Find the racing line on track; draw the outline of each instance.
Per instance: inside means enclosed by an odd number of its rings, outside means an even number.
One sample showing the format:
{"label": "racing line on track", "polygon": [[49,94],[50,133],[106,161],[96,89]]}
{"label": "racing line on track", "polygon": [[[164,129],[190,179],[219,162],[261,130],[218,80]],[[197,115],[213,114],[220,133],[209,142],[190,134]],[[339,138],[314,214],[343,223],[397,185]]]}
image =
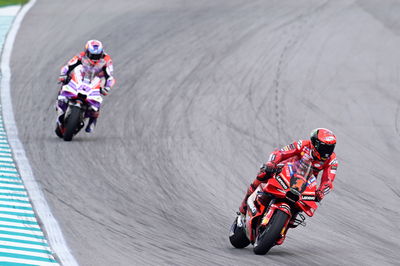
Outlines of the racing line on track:
{"label": "racing line on track", "polygon": [[[0,53],[7,32],[7,37],[1,57],[1,111],[3,116],[0,116],[0,266],[31,265],[55,266],[59,265],[55,258],[55,253],[63,265],[78,265],[66,246],[63,236],[57,222],[51,213],[46,201],[35,180],[23,147],[19,140],[12,107],[10,87],[11,74],[9,65],[13,44],[21,22],[27,12],[35,4],[36,0],[31,0],[28,4],[24,5],[15,18],[11,16],[0,16]],[[47,235],[43,233],[41,227],[46,231]],[[52,248],[49,247],[48,239]]]}

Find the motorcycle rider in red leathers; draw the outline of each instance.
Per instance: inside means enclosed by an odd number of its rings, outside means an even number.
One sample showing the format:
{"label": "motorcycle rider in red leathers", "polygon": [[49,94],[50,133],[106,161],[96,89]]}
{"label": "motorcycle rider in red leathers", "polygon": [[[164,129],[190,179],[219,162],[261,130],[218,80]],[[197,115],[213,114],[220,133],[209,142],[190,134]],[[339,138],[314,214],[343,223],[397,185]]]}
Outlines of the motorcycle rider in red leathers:
{"label": "motorcycle rider in red leathers", "polygon": [[[98,77],[102,79],[102,84],[100,92],[104,96],[108,95],[109,91],[115,84],[115,80],[113,76],[113,66],[111,58],[104,50],[102,43],[97,40],[89,40],[85,46],[85,50],[72,58],[66,65],[62,67],[58,81],[63,85],[67,84],[70,79],[70,75],[74,68],[79,65],[83,66],[84,71],[93,71]],[[56,106],[57,112],[58,113],[56,134],[60,137],[63,137],[57,133],[62,132],[62,123],[63,117],[67,108],[67,99],[59,94]],[[85,131],[89,133],[93,131],[96,122],[99,115],[99,111],[90,114],[89,121]],[[57,130],[59,126],[59,130]]]}
{"label": "motorcycle rider in red leathers", "polygon": [[[310,140],[300,140],[286,146],[279,150],[272,152],[267,163],[263,164],[255,180],[251,184],[239,209],[241,215],[246,215],[247,207],[247,200],[249,197],[261,183],[265,183],[274,175],[277,170],[277,165],[286,161],[295,160],[306,159],[311,160],[313,168],[313,173],[316,178],[320,171],[322,171],[321,181],[319,187],[316,192],[316,201],[321,201],[333,188],[333,182],[335,178],[338,164],[334,150],[336,143],[336,137],[330,130],[323,128],[317,128],[311,132]],[[289,227],[295,227],[293,223],[297,215],[296,213],[292,218],[289,224]],[[276,242],[279,245],[283,243],[287,231],[286,229],[285,236]]]}

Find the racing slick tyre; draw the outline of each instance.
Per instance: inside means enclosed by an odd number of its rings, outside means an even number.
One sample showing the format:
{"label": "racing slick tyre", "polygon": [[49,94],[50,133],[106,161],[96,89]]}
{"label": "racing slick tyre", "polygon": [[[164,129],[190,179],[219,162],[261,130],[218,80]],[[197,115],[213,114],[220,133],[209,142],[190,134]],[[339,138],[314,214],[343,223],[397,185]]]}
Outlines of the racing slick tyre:
{"label": "racing slick tyre", "polygon": [[71,110],[69,116],[66,118],[64,128],[65,126],[65,131],[63,137],[64,141],[71,141],[73,137],[77,132],[80,128],[81,121],[80,120],[81,114],[81,110],[80,108],[75,106],[70,106]]}
{"label": "racing slick tyre", "polygon": [[235,219],[234,223],[232,225],[230,230],[230,234],[229,239],[231,244],[236,248],[243,248],[247,247],[250,243],[250,242],[246,235],[244,226],[238,226],[237,222],[238,220],[239,219]]}
{"label": "racing slick tyre", "polygon": [[288,219],[288,214],[280,210],[276,210],[275,214],[274,214],[269,222],[266,227],[260,227],[256,240],[254,244],[254,253],[258,255],[265,255],[274,245],[277,239],[278,239],[287,219]]}

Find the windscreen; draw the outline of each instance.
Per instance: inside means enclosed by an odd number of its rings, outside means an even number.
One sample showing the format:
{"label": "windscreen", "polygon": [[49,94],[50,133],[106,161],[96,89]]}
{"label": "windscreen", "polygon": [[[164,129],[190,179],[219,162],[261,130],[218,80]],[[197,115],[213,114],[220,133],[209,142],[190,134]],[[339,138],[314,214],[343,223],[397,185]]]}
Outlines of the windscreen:
{"label": "windscreen", "polygon": [[313,175],[311,158],[306,157],[308,156],[303,156],[300,160],[296,161],[290,165],[289,166],[290,171],[291,175],[290,186],[294,189],[300,193],[301,193],[306,189],[307,183],[307,182]]}

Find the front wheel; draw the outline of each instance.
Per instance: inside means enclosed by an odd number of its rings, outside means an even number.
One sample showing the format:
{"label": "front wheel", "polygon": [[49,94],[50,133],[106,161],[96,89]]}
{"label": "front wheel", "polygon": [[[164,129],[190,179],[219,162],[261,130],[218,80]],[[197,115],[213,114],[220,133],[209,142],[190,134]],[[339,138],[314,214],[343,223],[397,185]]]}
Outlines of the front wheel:
{"label": "front wheel", "polygon": [[280,210],[276,210],[272,217],[270,221],[265,228],[260,228],[254,245],[254,253],[258,255],[265,255],[274,245],[276,241],[280,236],[280,234],[288,218],[288,214]]}
{"label": "front wheel", "polygon": [[81,122],[81,108],[80,108],[76,106],[70,106],[71,109],[69,114],[65,121],[64,127],[65,129],[63,137],[64,141],[71,141],[74,135],[79,131]]}

